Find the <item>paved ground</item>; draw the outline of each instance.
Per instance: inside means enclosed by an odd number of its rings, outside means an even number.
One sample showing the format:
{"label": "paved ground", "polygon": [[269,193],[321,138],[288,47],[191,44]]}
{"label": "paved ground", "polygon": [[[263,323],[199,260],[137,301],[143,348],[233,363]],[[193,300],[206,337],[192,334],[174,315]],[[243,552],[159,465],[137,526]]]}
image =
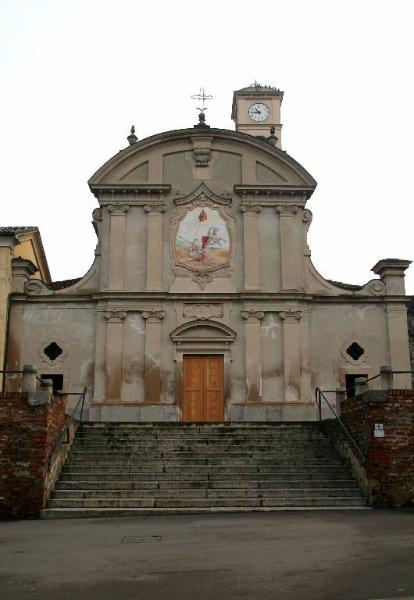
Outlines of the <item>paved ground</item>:
{"label": "paved ground", "polygon": [[151,516],[142,518],[4,522],[0,523],[0,596],[2,600],[188,600],[271,600],[360,600],[414,598],[414,512],[390,511],[311,511],[256,514],[181,516]]}

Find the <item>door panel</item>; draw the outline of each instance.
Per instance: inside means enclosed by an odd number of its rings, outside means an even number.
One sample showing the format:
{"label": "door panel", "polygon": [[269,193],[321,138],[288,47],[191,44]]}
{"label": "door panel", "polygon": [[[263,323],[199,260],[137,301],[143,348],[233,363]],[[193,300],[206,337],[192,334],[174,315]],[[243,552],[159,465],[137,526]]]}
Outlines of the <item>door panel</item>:
{"label": "door panel", "polygon": [[205,356],[204,381],[204,421],[224,421],[224,381],[223,356]]}
{"label": "door panel", "polygon": [[183,396],[182,421],[203,421],[203,365],[201,357],[195,356],[184,356],[183,381]]}
{"label": "door panel", "polygon": [[224,361],[222,355],[185,355],[183,362],[183,383],[182,406],[182,421],[224,421]]}

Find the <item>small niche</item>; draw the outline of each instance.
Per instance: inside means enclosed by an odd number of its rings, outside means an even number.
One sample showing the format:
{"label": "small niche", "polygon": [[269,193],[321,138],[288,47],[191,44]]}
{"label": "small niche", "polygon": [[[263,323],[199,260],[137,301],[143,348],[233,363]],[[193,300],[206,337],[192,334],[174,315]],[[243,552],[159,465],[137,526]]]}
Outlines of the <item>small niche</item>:
{"label": "small niche", "polygon": [[44,354],[52,361],[56,360],[62,353],[63,351],[61,347],[55,342],[52,342],[44,348]]}
{"label": "small niche", "polygon": [[367,374],[346,374],[345,379],[346,390],[347,398],[351,398],[355,397],[355,391],[356,379],[359,378],[367,379]]}
{"label": "small niche", "polygon": [[62,391],[63,389],[63,374],[42,374],[40,375],[41,379],[48,379],[53,381],[53,389],[57,391]]}
{"label": "small niche", "polygon": [[347,354],[354,360],[356,361],[360,359],[366,351],[355,341],[346,349]]}

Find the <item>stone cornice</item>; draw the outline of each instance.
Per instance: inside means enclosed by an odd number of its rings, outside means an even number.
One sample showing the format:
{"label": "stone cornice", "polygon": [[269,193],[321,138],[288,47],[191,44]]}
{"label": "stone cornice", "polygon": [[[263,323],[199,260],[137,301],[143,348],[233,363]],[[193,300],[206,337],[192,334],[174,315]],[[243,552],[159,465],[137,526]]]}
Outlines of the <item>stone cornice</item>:
{"label": "stone cornice", "polygon": [[90,184],[90,189],[102,205],[115,203],[143,205],[147,203],[150,198],[153,202],[154,195],[162,196],[171,192],[172,186],[168,184],[151,184]]}
{"label": "stone cornice", "polygon": [[[79,308],[93,308],[101,303],[107,306],[107,302],[121,303],[130,302],[141,302],[147,305],[155,302],[170,301],[194,302],[243,301],[266,303],[270,302],[285,303],[298,303],[298,307],[309,306],[313,304],[338,304],[342,305],[363,304],[369,303],[383,306],[387,304],[401,304],[408,305],[414,296],[400,295],[377,296],[365,294],[358,295],[354,294],[346,294],[332,295],[288,292],[284,293],[257,292],[221,293],[176,293],[145,291],[136,292],[130,291],[118,292],[103,291],[89,294],[77,294],[39,295],[33,296],[22,293],[13,293],[9,296],[13,305],[26,303],[37,304],[65,304],[69,303],[80,304]],[[260,310],[275,310],[268,307],[260,305]]]}
{"label": "stone cornice", "polygon": [[281,204],[285,204],[294,203],[303,206],[314,191],[314,187],[310,186],[298,186],[286,184],[266,185],[252,184],[254,185],[234,185],[234,192],[241,197],[248,197],[252,201],[263,206],[273,206]]}

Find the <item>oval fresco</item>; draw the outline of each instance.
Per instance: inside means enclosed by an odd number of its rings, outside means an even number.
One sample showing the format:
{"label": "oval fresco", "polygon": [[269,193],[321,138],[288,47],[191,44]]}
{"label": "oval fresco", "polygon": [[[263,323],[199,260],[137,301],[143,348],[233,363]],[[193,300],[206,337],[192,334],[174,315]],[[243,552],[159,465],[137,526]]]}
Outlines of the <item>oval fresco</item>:
{"label": "oval fresco", "polygon": [[177,263],[189,268],[197,270],[213,270],[229,264],[230,258],[230,238],[226,222],[217,210],[205,206],[201,206],[187,211],[186,215],[179,224],[175,242],[175,251]]}

